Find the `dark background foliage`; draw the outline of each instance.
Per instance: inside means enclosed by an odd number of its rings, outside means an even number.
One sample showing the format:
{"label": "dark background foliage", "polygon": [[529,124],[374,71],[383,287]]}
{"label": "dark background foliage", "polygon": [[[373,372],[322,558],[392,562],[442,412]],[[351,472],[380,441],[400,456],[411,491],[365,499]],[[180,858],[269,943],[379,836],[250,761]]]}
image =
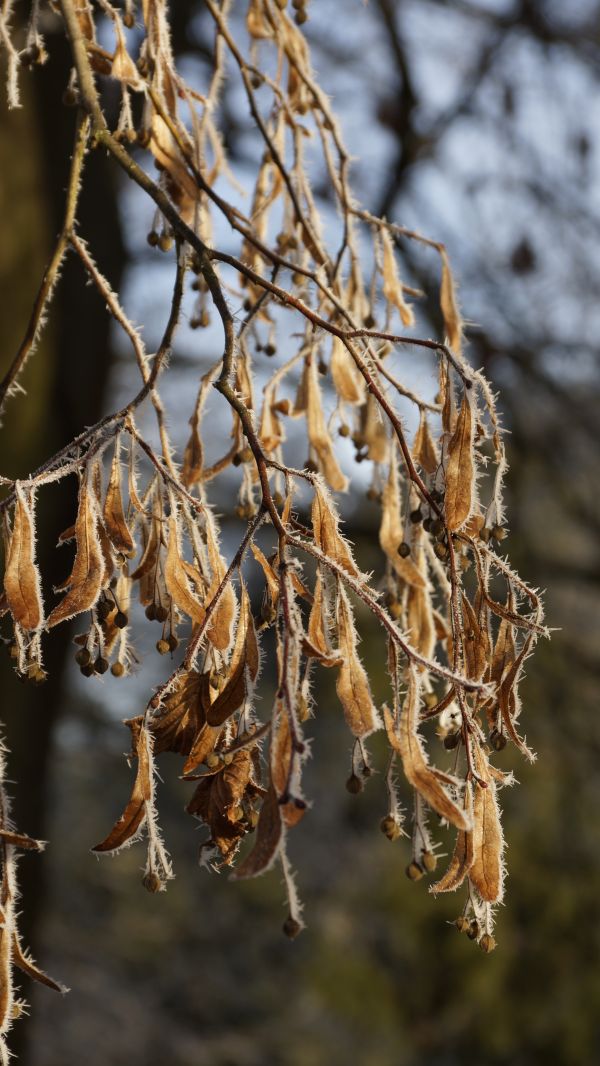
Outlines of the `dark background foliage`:
{"label": "dark background foliage", "polygon": [[[22,859],[24,925],[38,959],[74,990],[62,1003],[44,989],[32,991],[33,1016],[14,1030],[24,1064],[49,1066],[85,1060],[92,1066],[163,1062],[173,1066],[254,1066],[267,1061],[287,1066],[374,1066],[549,1063],[592,1064],[600,1055],[600,882],[598,674],[599,505],[598,369],[600,6],[593,0],[564,4],[541,0],[372,0],[368,6],[348,0],[348,19],[340,19],[337,0],[314,0],[307,29],[322,83],[333,96],[354,156],[355,187],[367,207],[445,241],[461,284],[464,311],[472,322],[470,356],[500,390],[510,442],[510,557],[528,580],[547,589],[550,625],[560,628],[529,663],[525,694],[526,731],[540,761],[517,769],[519,788],[503,794],[511,876],[498,924],[499,949],[488,958],[446,924],[459,913],[459,900],[434,900],[404,877],[406,847],[386,841],[377,828],[385,803],[382,779],[375,777],[359,798],[345,793],[349,743],[333,697],[324,683],[318,705],[308,792],[315,805],[295,834],[292,849],[309,928],[294,944],[280,934],[282,893],[277,873],[241,886],[196,868],[196,830],[181,812],[186,793],[166,755],[159,805],[178,876],[166,895],[148,896],[139,884],[142,859],[134,847],[114,862],[97,863],[88,848],[104,835],[130,786],[119,719],[130,711],[132,682],[80,685],[63,632],[54,635],[48,658],[53,680],[39,690],[19,685],[3,660],[2,691],[16,816],[22,829],[52,841],[45,856]],[[69,61],[60,33],[49,33],[50,62],[28,82],[21,112],[0,112],[1,293],[0,356],[4,367],[16,349],[61,210],[74,116],[60,106]],[[109,406],[124,371],[101,307],[67,263],[43,345],[26,372],[27,397],[12,400],[0,442],[2,473],[25,474]],[[87,173],[79,227],[114,286],[124,277],[147,316],[162,281],[130,226],[133,209],[104,160],[94,156]],[[175,41],[183,62],[200,78],[213,41],[202,3],[175,3]],[[69,488],[44,492],[40,518],[47,585],[64,577],[53,543],[73,518]],[[225,95],[221,111],[230,151],[242,166],[254,156],[252,133],[233,87]],[[356,486],[350,529],[360,557],[368,561],[375,519]],[[372,676],[383,674],[382,646],[365,626],[363,651]],[[174,382],[195,381],[199,370],[175,351]],[[414,275],[427,286],[431,261],[406,247]]]}

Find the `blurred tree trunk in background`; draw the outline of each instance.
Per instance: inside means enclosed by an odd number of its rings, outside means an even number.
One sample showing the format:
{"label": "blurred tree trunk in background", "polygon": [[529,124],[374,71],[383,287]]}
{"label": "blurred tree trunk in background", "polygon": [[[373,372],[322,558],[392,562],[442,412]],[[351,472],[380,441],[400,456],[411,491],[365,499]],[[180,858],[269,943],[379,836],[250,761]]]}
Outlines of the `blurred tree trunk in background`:
{"label": "blurred tree trunk in background", "polygon": [[[68,167],[75,126],[75,112],[60,106],[69,66],[68,47],[61,33],[47,36],[52,59],[32,79],[23,78],[24,106],[18,112],[0,108],[0,206],[3,236],[0,245],[0,285],[3,313],[0,322],[0,374],[4,374],[23,336],[35,294],[63,216]],[[25,403],[18,395],[8,402],[0,463],[4,475],[23,478],[99,416],[111,365],[111,341],[106,313],[95,292],[86,286],[80,265],[67,257],[40,347],[31,358],[22,380],[28,396]],[[43,686],[20,683],[5,652],[0,661],[0,683],[4,697],[3,712],[9,756],[9,779],[18,782],[13,789],[13,812],[17,826],[34,837],[47,838],[51,803],[47,788],[53,751],[53,735],[60,713],[63,666],[71,651],[64,634],[50,633],[44,654],[49,675]],[[93,153],[88,157],[79,217],[79,233],[93,244],[99,268],[117,288],[123,267],[123,251],[114,183],[105,158]],[[77,495],[71,478],[41,495],[38,518],[40,567],[46,581],[45,597],[66,575],[70,549],[56,550],[57,536],[73,522]],[[36,930],[45,888],[44,859],[24,856],[21,863],[22,925],[26,941],[36,955]],[[13,1036],[13,1046],[27,1038],[30,1028],[18,1025]]]}

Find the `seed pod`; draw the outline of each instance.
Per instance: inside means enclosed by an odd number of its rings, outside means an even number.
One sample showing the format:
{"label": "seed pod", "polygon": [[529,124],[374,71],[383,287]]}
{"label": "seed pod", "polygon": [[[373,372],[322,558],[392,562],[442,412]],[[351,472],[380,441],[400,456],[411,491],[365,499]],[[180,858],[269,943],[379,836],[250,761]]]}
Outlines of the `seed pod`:
{"label": "seed pod", "polygon": [[419,524],[423,519],[423,514],[420,507],[410,512],[409,518],[412,524]]}
{"label": "seed pod", "polygon": [[354,795],[359,794],[363,789],[364,785],[360,777],[353,772],[346,781],[346,788],[348,792]]}
{"label": "seed pod", "polygon": [[338,433],[341,437],[346,438],[350,436],[350,427],[346,423],[342,423],[338,429]]}
{"label": "seed pod", "polygon": [[91,655],[90,651],[86,648],[82,648],[76,653],[75,658],[76,663],[81,667],[86,666],[90,663],[91,659]]}
{"label": "seed pod", "polygon": [[423,851],[421,858],[421,862],[426,872],[431,873],[437,868],[437,856],[431,851]]}
{"label": "seed pod", "polygon": [[164,884],[160,877],[153,871],[146,873],[142,879],[142,883],[148,892],[153,893],[160,892],[164,886]]}
{"label": "seed pod", "polygon": [[461,732],[453,732],[446,734],[443,739],[443,743],[446,750],[453,750],[459,745],[461,738]]}
{"label": "seed pod", "polygon": [[387,838],[389,841],[394,842],[401,836],[401,830],[394,816],[388,815],[381,820],[380,824],[380,828],[382,832]]}
{"label": "seed pod", "polygon": [[444,524],[442,520],[437,518],[431,522],[431,533],[437,537],[443,534],[445,530]]}
{"label": "seed pod", "polygon": [[145,616],[148,620],[152,621],[156,619],[156,607],[154,603],[149,603],[145,610]]}
{"label": "seed pod", "polygon": [[169,612],[167,608],[163,605],[159,605],[155,611],[155,619],[160,623],[164,623],[169,616]]}
{"label": "seed pod", "polygon": [[275,356],[277,351],[276,346],[271,343],[267,343],[264,347],[264,352],[266,356],[271,357]]}
{"label": "seed pod", "polygon": [[469,925],[467,932],[468,938],[472,940],[476,940],[479,934],[479,926],[477,920],[472,920]]}
{"label": "seed pod", "polygon": [[410,546],[406,541],[402,541],[398,547],[397,551],[401,558],[406,558],[410,555],[411,551]]}
{"label": "seed pod", "polygon": [[447,558],[448,552],[447,546],[443,543],[438,541],[434,546],[434,553],[439,559],[443,561]]}
{"label": "seed pod", "polygon": [[179,645],[179,641],[177,637],[174,633],[171,633],[168,638],[168,645],[171,652],[175,651]]}
{"label": "seed pod", "polygon": [[493,729],[489,736],[489,742],[492,748],[497,752],[503,751],[507,744],[507,737],[497,729]]}
{"label": "seed pod", "polygon": [[108,660],[102,656],[98,656],[94,664],[94,672],[101,675],[105,673],[108,670],[109,666]]}
{"label": "seed pod", "polygon": [[114,624],[117,628],[121,629],[125,628],[128,624],[128,617],[123,611],[119,610],[116,615],[114,620]]}
{"label": "seed pod", "polygon": [[500,525],[497,524],[492,527],[491,531],[491,535],[493,539],[499,542],[503,541],[506,537],[506,530]]}
{"label": "seed pod", "polygon": [[470,922],[465,916],[461,916],[456,919],[454,923],[457,930],[461,933],[466,933],[470,927]]}
{"label": "seed pod", "polygon": [[490,953],[494,950],[496,946],[496,942],[494,937],[490,934],[485,933],[481,938],[479,942],[479,946],[484,953]]}
{"label": "seed pod", "polygon": [[170,650],[169,644],[167,640],[161,639],[156,643],[156,650],[162,655],[168,654]]}
{"label": "seed pod", "polygon": [[124,664],[119,661],[117,661],[112,664],[111,669],[111,674],[116,677],[122,677],[125,671]]}
{"label": "seed pod", "polygon": [[290,915],[289,915],[283,924],[282,928],[284,935],[290,939],[295,939],[301,931],[302,927],[299,922]]}
{"label": "seed pod", "polygon": [[149,247],[154,247],[158,246],[159,242],[159,234],[155,230],[151,230],[147,235],[147,243],[151,246]]}
{"label": "seed pod", "polygon": [[87,677],[91,677],[95,673],[95,669],[94,664],[90,663],[80,667],[80,671],[83,676]]}
{"label": "seed pod", "polygon": [[487,544],[491,537],[491,530],[483,525],[479,533],[480,540]]}
{"label": "seed pod", "polygon": [[173,240],[172,236],[166,233],[162,233],[159,238],[158,245],[161,251],[166,253],[170,251],[173,245]]}
{"label": "seed pod", "polygon": [[424,872],[421,866],[417,862],[413,861],[406,867],[405,873],[408,879],[415,882],[420,880],[423,876]]}

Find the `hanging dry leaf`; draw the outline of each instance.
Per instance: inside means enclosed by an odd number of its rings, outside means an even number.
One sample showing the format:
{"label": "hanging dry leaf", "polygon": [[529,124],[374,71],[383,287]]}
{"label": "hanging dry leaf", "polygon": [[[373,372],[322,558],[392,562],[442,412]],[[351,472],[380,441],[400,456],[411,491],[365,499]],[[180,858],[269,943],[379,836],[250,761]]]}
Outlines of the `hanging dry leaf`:
{"label": "hanging dry leaf", "polygon": [[441,246],[440,251],[442,266],[442,277],[440,295],[440,304],[444,321],[445,330],[451,349],[460,356],[462,349],[463,321],[459,310],[454,281],[446,250]]}
{"label": "hanging dry leaf", "polygon": [[357,652],[357,636],[350,604],[343,588],[338,584],[338,604],[337,611],[338,633],[338,645],[342,663],[336,682],[336,691],[344,710],[347,723],[354,736],[364,738],[380,727],[379,717],[374,705],[367,676]]}
{"label": "hanging dry leaf", "polygon": [[[212,609],[211,622],[207,629],[207,638],[218,651],[226,651],[230,646],[234,622],[237,610],[237,600],[232,583],[229,580],[222,590],[216,606]],[[206,606],[207,610],[225,576],[226,568],[224,561],[220,553],[213,519],[211,514],[207,511],[207,546],[212,575],[212,581],[206,597]]]}
{"label": "hanging dry leaf", "polygon": [[18,483],[15,488],[16,500],[13,529],[8,546],[4,579],[4,587],[7,603],[14,620],[25,630],[37,630],[43,623],[43,613],[39,574],[35,560],[35,544],[34,521],[31,507]]}
{"label": "hanging dry leaf", "polygon": [[[430,891],[435,894],[453,891],[460,887],[471,869],[474,860],[473,843],[473,831],[458,831],[454,851],[447,869],[440,879],[431,886]],[[467,784],[465,791],[465,808],[468,818],[472,821],[472,804],[471,785]]]}
{"label": "hanging dry leaf", "polygon": [[421,409],[419,424],[413,445],[412,452],[415,461],[425,473],[432,475],[436,473],[439,465],[439,458],[436,446],[432,436],[428,421],[425,412]]}
{"label": "hanging dry leaf", "polygon": [[[443,785],[440,773],[428,764],[424,751],[422,741],[418,733],[419,717],[419,692],[414,667],[408,666],[408,689],[397,732],[394,723],[394,719],[386,707],[384,711],[385,724],[389,741],[393,749],[400,754],[405,774],[410,784],[415,788],[434,811],[460,830],[467,831],[472,827],[467,811],[461,809]],[[448,775],[443,775],[445,781],[453,781]]]}
{"label": "hanging dry leaf", "polygon": [[495,782],[489,771],[488,760],[478,745],[474,745],[474,759],[476,772],[483,785],[475,780],[473,803],[473,862],[469,872],[469,878],[483,900],[489,903],[501,902],[503,891],[503,853],[504,845]]}
{"label": "hanging dry leaf", "polygon": [[445,474],[446,485],[445,500],[445,512],[446,524],[449,530],[457,530],[467,521],[472,510],[475,475],[473,452],[473,424],[471,404],[467,391],[465,389],[455,429],[449,442]]}
{"label": "hanging dry leaf", "polygon": [[107,489],[103,515],[105,528],[113,547],[116,551],[128,556],[136,553],[133,540],[125,519],[121,488],[121,477],[120,448],[118,440],[115,448],[109,483]]}
{"label": "hanging dry leaf", "polygon": [[95,605],[103,585],[105,574],[105,565],[98,532],[98,515],[94,496],[85,477],[80,486],[78,512],[75,525],[76,553],[73,569],[68,582],[68,590],[64,598],[52,611],[48,618],[48,629],[84,611],[92,609]]}
{"label": "hanging dry leaf", "polygon": [[143,725],[138,731],[136,749],[138,763],[136,776],[130,799],[124,812],[106,838],[92,849],[95,852],[108,852],[117,851],[138,839],[147,816],[147,806],[152,801],[152,760],[149,734]]}
{"label": "hanging dry leaf", "polygon": [[326,424],[323,410],[320,386],[318,380],[315,359],[306,360],[304,374],[305,384],[307,432],[310,445],[314,451],[319,469],[331,488],[337,491],[346,491],[348,482],[339,465]]}
{"label": "hanging dry leaf", "polygon": [[179,547],[179,534],[177,520],[173,512],[169,520],[169,537],[164,569],[164,576],[166,588],[174,603],[181,611],[189,616],[194,623],[200,625],[204,620],[206,613],[202,605],[191,592],[186,571],[184,567]]}
{"label": "hanging dry leaf", "polygon": [[410,557],[404,558],[398,554],[398,548],[404,540],[404,532],[399,489],[396,447],[392,447],[388,478],[383,490],[381,522],[379,532],[379,542],[397,575],[408,584],[417,588],[424,588],[425,582],[423,575]]}
{"label": "hanging dry leaf", "polygon": [[258,673],[260,661],[258,643],[246,585],[242,582],[242,591],[240,613],[233,652],[229,668],[228,678],[223,688],[207,711],[207,720],[210,726],[222,726],[246,701],[251,695]]}
{"label": "hanging dry leaf", "polygon": [[402,285],[398,273],[393,243],[387,227],[383,226],[380,231],[383,251],[383,290],[385,298],[398,309],[403,325],[408,327],[414,325],[414,313],[405,300]]}
{"label": "hanging dry leaf", "polygon": [[282,827],[281,810],[275,790],[271,784],[263,801],[256,830],[256,840],[253,848],[244,860],[235,870],[232,875],[233,880],[240,880],[258,876],[271,868],[277,857],[282,836]]}
{"label": "hanging dry leaf", "polygon": [[319,486],[315,486],[315,490],[311,513],[315,542],[324,554],[352,576],[359,577],[359,572],[353,558],[349,544],[340,534],[338,526],[338,518],[329,496],[324,493]]}
{"label": "hanging dry leaf", "polygon": [[352,405],[357,405],[363,402],[365,387],[365,382],[343,341],[337,337],[333,337],[330,366],[333,381],[337,394],[341,400]]}

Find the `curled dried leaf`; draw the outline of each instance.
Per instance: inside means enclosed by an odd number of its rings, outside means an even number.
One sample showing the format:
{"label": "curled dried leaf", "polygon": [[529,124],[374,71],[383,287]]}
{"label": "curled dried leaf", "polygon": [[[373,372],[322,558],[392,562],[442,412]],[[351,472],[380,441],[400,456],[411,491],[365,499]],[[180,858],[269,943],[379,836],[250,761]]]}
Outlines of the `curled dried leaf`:
{"label": "curled dried leaf", "polygon": [[68,590],[62,601],[52,610],[47,623],[50,628],[82,612],[93,608],[102,588],[105,576],[105,563],[99,536],[97,504],[86,477],[80,485],[78,512],[75,525],[76,553],[73,569],[68,581]]}
{"label": "curled dried leaf", "polygon": [[26,630],[34,630],[39,628],[43,621],[43,611],[41,597],[40,578],[35,559],[35,538],[33,514],[31,506],[17,483],[15,513],[12,534],[9,541],[4,579],[4,588],[8,607],[16,623]]}
{"label": "curled dried leaf", "polygon": [[457,530],[469,519],[473,505],[475,474],[475,467],[473,455],[473,417],[469,393],[465,389],[454,432],[449,442],[445,474],[446,483],[445,504],[445,512],[446,524],[449,530]]}

